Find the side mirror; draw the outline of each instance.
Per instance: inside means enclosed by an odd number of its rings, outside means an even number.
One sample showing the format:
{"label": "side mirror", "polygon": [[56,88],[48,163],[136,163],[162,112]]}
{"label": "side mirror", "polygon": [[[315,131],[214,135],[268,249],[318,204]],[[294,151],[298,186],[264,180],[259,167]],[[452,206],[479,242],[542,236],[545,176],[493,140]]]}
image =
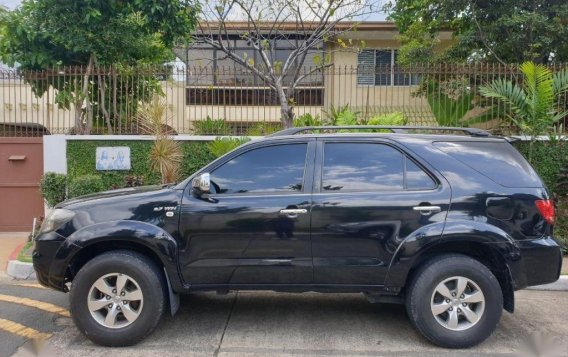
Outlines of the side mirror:
{"label": "side mirror", "polygon": [[210,193],[210,185],[211,183],[210,178],[210,174],[208,173],[203,173],[193,179],[192,182],[192,188],[197,191],[198,194],[201,194]]}

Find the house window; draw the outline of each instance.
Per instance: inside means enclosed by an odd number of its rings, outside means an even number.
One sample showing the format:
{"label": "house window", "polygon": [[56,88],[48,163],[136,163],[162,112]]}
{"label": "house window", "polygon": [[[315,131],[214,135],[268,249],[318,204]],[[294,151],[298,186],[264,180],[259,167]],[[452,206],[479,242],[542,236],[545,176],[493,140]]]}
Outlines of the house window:
{"label": "house window", "polygon": [[[279,100],[276,94],[261,77],[255,74],[252,70],[237,63],[221,51],[213,48],[203,43],[197,42],[187,49],[188,67],[186,98],[186,105],[223,105],[244,106],[279,105]],[[324,97],[323,76],[322,71],[316,71],[302,79],[294,95],[294,102],[299,106],[322,106]],[[270,43],[270,49],[267,54],[271,63],[278,63],[281,67],[297,45],[297,38],[292,37],[288,38],[275,38]],[[241,58],[246,59],[262,69],[264,64],[259,56],[246,41],[236,37],[229,40],[232,50]],[[323,44],[322,47],[309,52],[301,68],[301,74],[308,73],[315,65],[315,55],[323,56]],[[283,80],[285,86],[291,82],[292,78],[287,76]]]}
{"label": "house window", "polygon": [[361,86],[405,86],[418,84],[419,80],[419,76],[415,74],[410,73],[396,63],[398,51],[393,49],[369,49],[361,51],[358,55],[357,80],[357,84]]}

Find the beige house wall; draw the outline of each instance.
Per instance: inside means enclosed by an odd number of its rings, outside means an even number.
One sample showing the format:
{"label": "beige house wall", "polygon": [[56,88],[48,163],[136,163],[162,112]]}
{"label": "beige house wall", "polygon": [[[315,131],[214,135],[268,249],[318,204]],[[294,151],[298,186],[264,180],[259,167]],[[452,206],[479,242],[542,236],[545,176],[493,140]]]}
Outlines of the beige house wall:
{"label": "beige house wall", "polygon": [[[224,119],[229,122],[234,123],[253,123],[272,122],[276,123],[280,122],[280,106],[246,106],[224,105],[201,105],[185,104],[185,87],[183,83],[175,82],[163,82],[162,84],[170,112],[172,117],[167,124],[170,125],[179,132],[186,132],[193,130],[193,121],[204,120],[208,116],[213,119]],[[324,107],[314,106],[303,106],[296,108],[296,114],[301,115],[305,113],[309,113],[313,115],[321,115]]]}
{"label": "beige house wall", "polygon": [[[414,85],[399,86],[389,85],[358,85],[357,77],[358,54],[356,50],[341,49],[337,47],[330,48],[335,74],[325,82],[326,93],[326,106],[340,106],[349,105],[352,109],[360,112],[363,116],[370,117],[376,114],[386,114],[394,112],[403,112],[408,119],[410,124],[423,125],[430,125],[435,123],[431,110],[425,98],[412,95],[418,88]],[[400,47],[400,43],[392,38],[381,40],[365,40],[365,49],[396,49]],[[355,47],[361,46],[360,41],[355,41]]]}
{"label": "beige house wall", "polygon": [[[314,115],[323,115],[325,109],[346,105],[368,117],[379,114],[401,111],[409,118],[411,124],[420,124],[424,125],[436,123],[425,98],[413,96],[416,86],[362,86],[357,84],[357,51],[337,48],[330,48],[334,67],[324,77],[324,106],[297,106],[295,111],[298,116],[307,113]],[[51,133],[67,133],[74,125],[75,108],[67,110],[59,109],[54,103],[55,92],[51,89],[40,98],[36,97],[29,86],[20,82],[0,80],[0,123],[34,123],[44,125]],[[232,106],[210,105],[186,105],[185,82],[170,81],[161,83],[170,112],[170,116],[167,123],[180,133],[191,133],[194,121],[204,119],[208,116],[214,119],[224,119],[232,123],[280,122],[280,106]],[[346,34],[345,39],[353,39],[355,44],[362,40],[366,43],[365,47],[371,49],[395,49],[401,46],[396,39],[397,31],[370,31]],[[444,33],[440,46],[446,46],[450,40],[450,36]]]}
{"label": "beige house wall", "polygon": [[54,103],[55,91],[51,88],[41,97],[37,97],[33,92],[31,86],[23,83],[15,83],[11,81],[4,81],[0,80],[0,123],[12,123],[16,124],[29,123],[44,125],[51,133],[60,133],[67,132],[74,124],[74,108],[67,110],[58,108]]}

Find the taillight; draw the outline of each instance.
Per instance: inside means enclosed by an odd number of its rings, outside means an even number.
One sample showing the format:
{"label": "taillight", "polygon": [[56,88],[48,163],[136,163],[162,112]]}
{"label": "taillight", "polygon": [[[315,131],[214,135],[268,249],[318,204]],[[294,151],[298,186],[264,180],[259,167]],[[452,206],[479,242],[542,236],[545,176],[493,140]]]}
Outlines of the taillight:
{"label": "taillight", "polygon": [[535,204],[543,218],[550,224],[554,224],[555,220],[555,211],[554,204],[552,200],[537,200],[536,199]]}

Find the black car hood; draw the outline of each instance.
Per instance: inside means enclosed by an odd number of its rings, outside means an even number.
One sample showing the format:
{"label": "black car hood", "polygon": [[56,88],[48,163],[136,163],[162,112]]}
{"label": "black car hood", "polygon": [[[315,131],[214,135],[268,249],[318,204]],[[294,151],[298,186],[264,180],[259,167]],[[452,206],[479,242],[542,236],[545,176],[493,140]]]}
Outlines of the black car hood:
{"label": "black car hood", "polygon": [[122,196],[129,196],[152,192],[159,191],[170,187],[173,185],[153,185],[151,186],[144,186],[112,190],[91,194],[70,199],[63,202],[58,205],[57,208],[64,208],[77,205],[80,205],[92,201],[102,200],[116,198],[125,198]]}

